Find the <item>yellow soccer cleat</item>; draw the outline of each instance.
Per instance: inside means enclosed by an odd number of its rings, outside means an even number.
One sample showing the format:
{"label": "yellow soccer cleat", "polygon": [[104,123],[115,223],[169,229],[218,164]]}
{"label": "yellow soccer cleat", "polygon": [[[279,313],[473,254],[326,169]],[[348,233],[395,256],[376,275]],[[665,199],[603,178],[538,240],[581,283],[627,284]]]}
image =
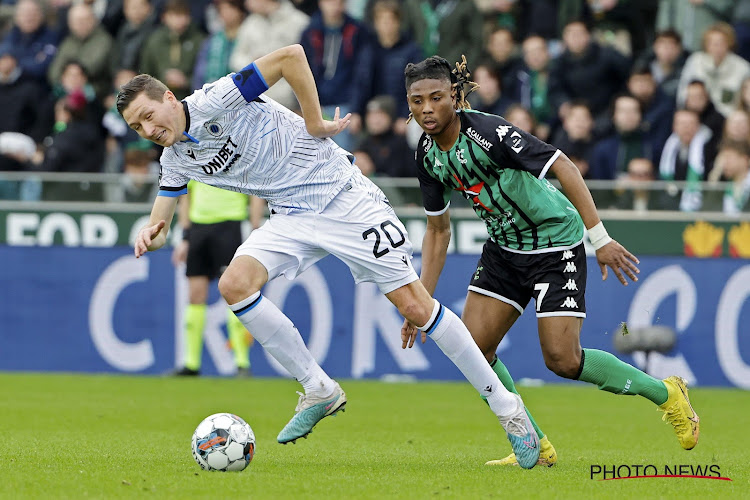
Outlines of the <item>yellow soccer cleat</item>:
{"label": "yellow soccer cleat", "polygon": [[668,390],[668,400],[658,408],[665,412],[662,419],[669,422],[674,428],[676,434],[681,445],[684,449],[689,450],[695,447],[698,441],[699,435],[699,418],[697,414],[693,409],[688,398],[687,382],[679,376],[671,376],[663,380]]}
{"label": "yellow soccer cleat", "polygon": [[[540,453],[537,465],[548,467],[553,466],[557,461],[557,455],[554,447],[551,443],[546,435],[540,441]],[[485,465],[495,466],[496,465],[506,465],[519,466],[518,462],[514,453],[512,453],[503,459],[487,461]]]}

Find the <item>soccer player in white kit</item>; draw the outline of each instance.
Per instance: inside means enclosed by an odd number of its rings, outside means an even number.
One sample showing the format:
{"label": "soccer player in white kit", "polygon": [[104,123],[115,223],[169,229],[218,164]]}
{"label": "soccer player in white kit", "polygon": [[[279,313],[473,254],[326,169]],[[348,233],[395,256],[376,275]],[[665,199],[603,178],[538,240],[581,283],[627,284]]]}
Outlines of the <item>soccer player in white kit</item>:
{"label": "soccer player in white kit", "polygon": [[[147,225],[139,231],[133,248],[136,258],[164,246],[179,196],[185,194],[189,179],[267,199],[272,217],[237,249],[235,257],[220,279],[219,288],[230,307],[256,339],[304,388],[294,416],[277,437],[282,444],[308,435],[318,421],[343,409],[347,400],[343,389],[318,366],[290,319],[260,293],[264,283],[281,275],[290,280],[330,253],[347,264],[356,282],[374,282],[407,320],[429,335],[486,399],[500,421],[522,466],[530,469],[537,462],[540,444],[519,396],[505,390],[460,319],[428,294],[411,265],[412,247],[406,231],[383,193],[353,165],[354,158],[329,138],[348,126],[350,115],[323,120],[316,87],[302,47],[296,44],[270,53],[236,73],[220,78],[179,102],[163,83],[148,75],[138,75],[122,87],[117,99],[118,110],[131,128],[145,138],[165,148],[161,158],[160,188]],[[262,94],[282,77],[290,84],[300,102],[302,118]],[[413,339],[402,330],[403,345]]]}

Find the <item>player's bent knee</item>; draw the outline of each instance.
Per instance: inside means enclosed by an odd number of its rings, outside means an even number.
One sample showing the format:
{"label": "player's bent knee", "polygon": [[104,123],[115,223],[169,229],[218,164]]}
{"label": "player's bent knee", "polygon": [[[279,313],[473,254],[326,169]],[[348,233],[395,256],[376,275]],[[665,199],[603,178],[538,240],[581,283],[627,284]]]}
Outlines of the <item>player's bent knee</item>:
{"label": "player's bent knee", "polygon": [[262,285],[255,285],[251,276],[230,268],[221,277],[218,286],[221,294],[230,305],[241,301],[260,290]]}
{"label": "player's bent knee", "polygon": [[553,354],[544,356],[545,364],[550,371],[561,377],[571,379],[575,379],[578,373],[580,362],[580,357],[565,355],[557,355]]}
{"label": "player's bent knee", "polygon": [[431,300],[428,308],[426,304],[423,304],[416,300],[410,300],[402,304],[399,304],[398,308],[401,315],[412,323],[418,326],[426,324],[429,320],[432,313],[433,302]]}

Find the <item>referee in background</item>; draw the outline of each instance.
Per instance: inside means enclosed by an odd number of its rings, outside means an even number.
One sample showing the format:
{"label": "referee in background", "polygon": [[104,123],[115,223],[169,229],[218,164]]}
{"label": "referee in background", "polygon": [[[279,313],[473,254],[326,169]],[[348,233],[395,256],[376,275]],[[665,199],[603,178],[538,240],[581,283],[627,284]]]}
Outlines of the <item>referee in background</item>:
{"label": "referee in background", "polygon": [[[254,228],[258,228],[263,210],[263,201],[255,198],[252,205],[258,209],[252,210],[249,195],[221,189],[191,180],[188,185],[188,194],[182,198],[179,204],[178,220],[183,232],[183,239],[174,249],[172,259],[174,266],[186,262],[186,274],[188,278],[189,300],[184,316],[185,340],[186,349],[183,366],[172,372],[178,376],[196,376],[200,374],[203,343],[203,334],[206,317],[208,293],[211,282],[219,278],[231,261],[237,248],[244,240],[241,227],[243,221],[249,219]],[[250,376],[249,348],[253,341],[252,337],[232,311],[227,307],[227,328],[230,344],[233,351],[238,376]]]}

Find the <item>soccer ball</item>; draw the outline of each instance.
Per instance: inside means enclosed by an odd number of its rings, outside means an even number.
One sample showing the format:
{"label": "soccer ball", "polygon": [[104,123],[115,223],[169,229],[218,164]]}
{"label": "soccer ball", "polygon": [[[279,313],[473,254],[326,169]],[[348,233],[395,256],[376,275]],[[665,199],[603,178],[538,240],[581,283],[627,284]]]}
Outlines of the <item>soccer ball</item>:
{"label": "soccer ball", "polygon": [[198,426],[192,436],[192,455],[202,469],[212,471],[242,471],[248,466],[253,458],[255,449],[255,437],[251,428],[243,419],[236,415],[227,413],[218,413],[205,418]]}

